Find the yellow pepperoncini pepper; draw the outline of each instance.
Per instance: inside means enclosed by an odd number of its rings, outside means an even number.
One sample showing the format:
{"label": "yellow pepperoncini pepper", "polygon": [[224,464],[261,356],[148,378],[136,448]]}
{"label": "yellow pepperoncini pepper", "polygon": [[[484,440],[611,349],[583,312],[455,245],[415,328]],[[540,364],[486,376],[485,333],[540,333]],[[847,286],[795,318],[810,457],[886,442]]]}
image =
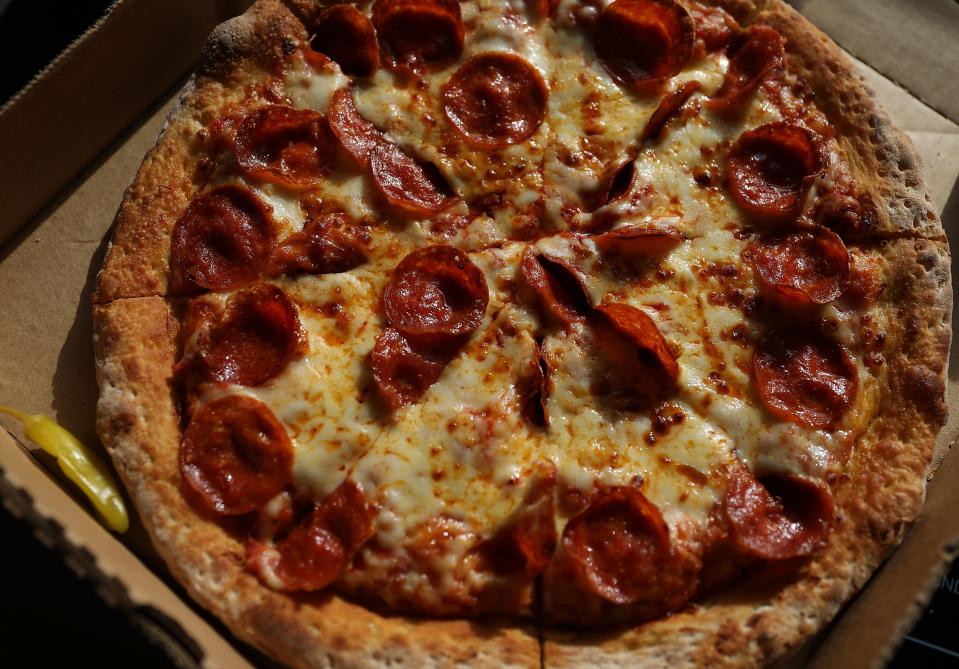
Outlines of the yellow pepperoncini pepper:
{"label": "yellow pepperoncini pepper", "polygon": [[37,444],[46,452],[56,458],[64,474],[79,487],[90,500],[110,529],[123,534],[129,527],[129,516],[116,484],[102,460],[68,431],[49,417],[42,415],[30,415],[13,408],[0,405],[0,411],[18,418],[22,423],[26,437]]}

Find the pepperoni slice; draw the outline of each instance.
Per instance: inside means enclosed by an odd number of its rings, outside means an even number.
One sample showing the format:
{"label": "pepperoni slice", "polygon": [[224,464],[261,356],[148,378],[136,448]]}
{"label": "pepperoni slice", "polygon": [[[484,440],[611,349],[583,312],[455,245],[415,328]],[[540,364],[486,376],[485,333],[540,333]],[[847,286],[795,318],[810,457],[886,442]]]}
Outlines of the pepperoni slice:
{"label": "pepperoni slice", "polygon": [[708,105],[712,108],[723,113],[745,108],[745,102],[768,73],[774,69],[782,67],[784,62],[783,39],[777,31],[763,26],[751,26],[741,39],[731,47],[729,65],[722,85]]}
{"label": "pepperoni slice", "polygon": [[646,226],[624,226],[600,235],[594,236],[593,239],[599,249],[625,256],[650,256],[659,255],[664,253],[683,241],[683,236],[675,226],[666,226],[659,228],[654,228]]}
{"label": "pepperoni slice", "polygon": [[730,43],[739,30],[739,26],[733,17],[720,7],[702,7],[692,4],[688,10],[694,22],[697,41],[702,44],[703,52],[708,53],[726,48]]}
{"label": "pepperoni slice", "polygon": [[578,271],[563,259],[543,253],[537,253],[531,245],[524,252],[521,264],[521,271],[526,282],[535,292],[539,303],[546,312],[564,323],[570,323],[584,319],[592,308],[592,302],[588,291]]}
{"label": "pepperoni slice", "polygon": [[854,235],[860,232],[862,225],[861,207],[858,201],[850,195],[831,191],[817,199],[813,219],[818,224],[845,235]]}
{"label": "pepperoni slice", "polygon": [[528,0],[527,5],[534,17],[539,20],[550,18],[554,16],[560,0]]}
{"label": "pepperoni slice", "polygon": [[578,568],[592,590],[601,597],[616,604],[628,604],[640,601],[663,603],[670,609],[678,608],[691,594],[694,582],[672,550],[668,529],[658,509],[635,487],[617,486],[605,490],[582,512],[569,521],[563,533],[562,542],[567,553]]}
{"label": "pepperoni slice", "polygon": [[629,160],[615,168],[604,181],[604,185],[599,191],[599,195],[595,209],[620,200],[624,197],[631,191],[636,178],[635,160]]}
{"label": "pepperoni slice", "polygon": [[171,291],[177,294],[193,294],[204,290],[225,291],[239,287],[256,279],[268,257],[276,235],[275,225],[268,207],[248,189],[241,186],[229,185],[216,188],[195,198],[174,226],[171,242]]}
{"label": "pepperoni slice", "polygon": [[679,367],[664,338],[651,318],[641,310],[626,304],[604,304],[596,307],[595,311],[603,317],[605,321],[622,339],[618,346],[607,336],[601,336],[608,354],[618,354],[616,350],[625,344],[627,362],[631,357],[635,362],[619,370],[627,376],[638,364],[648,372],[657,372],[671,383],[675,383],[679,375]]}
{"label": "pepperoni slice", "polygon": [[180,469],[185,480],[213,510],[222,515],[241,515],[260,508],[292,481],[293,446],[284,428],[265,404],[246,396],[230,395],[206,404],[192,418],[184,434],[180,450]]}
{"label": "pepperoni slice", "polygon": [[273,105],[253,111],[245,116],[236,133],[235,146],[237,160],[242,170],[249,176],[293,187],[303,187],[316,184],[329,174],[335,151],[334,142],[326,118],[312,110],[298,110],[282,106]]}
{"label": "pepperoni slice", "polygon": [[229,300],[224,320],[201,337],[198,343],[199,354],[212,377],[218,381],[246,386],[259,386],[280,375],[292,360],[306,345],[295,304],[282,290],[270,284],[259,284],[236,293]]}
{"label": "pepperoni slice", "polygon": [[550,369],[547,362],[543,355],[540,341],[534,341],[535,355],[528,365],[529,374],[521,378],[518,384],[518,390],[521,396],[521,414],[531,424],[541,427],[547,426],[551,423],[547,408]]}
{"label": "pepperoni slice", "polygon": [[218,116],[195,135],[211,153],[219,153],[234,149],[236,132],[244,117],[242,113],[231,110]]}
{"label": "pepperoni slice", "polygon": [[345,225],[341,217],[334,215],[327,215],[309,221],[302,231],[292,234],[273,250],[272,263],[274,275],[316,274],[337,273],[350,270],[365,262],[366,258],[363,242],[368,241],[369,236]]}
{"label": "pepperoni slice", "polygon": [[744,467],[736,467],[731,471],[723,507],[737,545],[753,556],[768,560],[780,560],[810,555],[823,544],[834,521],[835,511],[832,496],[825,485],[797,476],[776,474],[758,480]]}
{"label": "pepperoni slice", "polygon": [[[173,367],[175,387],[182,392],[186,413],[191,414],[197,407],[198,390],[201,385],[210,380],[210,371],[199,355],[195,355],[195,349],[187,348],[178,362]],[[200,341],[207,336],[212,326],[222,318],[223,310],[220,305],[204,300],[188,300],[186,313],[181,319],[181,342]]]}
{"label": "pepperoni slice", "polygon": [[614,79],[624,86],[644,91],[651,87],[659,85],[682,70],[691,58],[695,40],[695,28],[692,20],[684,8],[673,0],[617,0],[604,9],[597,19],[594,30],[593,44],[599,61]]}
{"label": "pepperoni slice", "polygon": [[274,544],[279,556],[273,571],[283,584],[285,590],[298,591],[317,591],[332,583],[344,572],[352,558],[360,548],[374,533],[373,521],[374,513],[362,493],[354,483],[346,481],[319,504],[314,506],[310,514],[293,527],[288,534]]}
{"label": "pepperoni slice", "polygon": [[330,125],[335,135],[346,151],[366,169],[370,168],[370,156],[376,148],[387,141],[373,124],[362,117],[356,109],[349,88],[342,88],[333,93],[328,110],[328,117]]}
{"label": "pepperoni slice", "polygon": [[825,304],[839,297],[846,285],[849,276],[850,258],[845,246],[837,234],[821,227],[796,231],[752,244],[747,253],[755,269],[759,281],[783,300],[796,305]]}
{"label": "pepperoni slice", "polygon": [[865,303],[872,303],[877,301],[887,286],[881,279],[882,266],[880,260],[876,257],[868,255],[858,250],[854,250],[849,253],[849,280],[847,286],[846,295]]}
{"label": "pepperoni slice", "polygon": [[417,347],[444,347],[460,343],[462,338],[478,326],[486,312],[489,296],[485,276],[464,252],[453,246],[430,246],[410,253],[399,263],[383,293],[384,310],[390,325],[404,335]]}
{"label": "pepperoni slice", "polygon": [[341,89],[334,93],[329,110],[330,123],[334,133],[342,145],[362,166],[370,171],[377,186],[391,204],[413,212],[438,212],[451,206],[457,199],[435,166],[422,166],[382,135],[373,124],[362,117],[356,109],[349,89]]}
{"label": "pepperoni slice", "polygon": [[807,329],[796,327],[770,332],[756,348],[753,359],[753,376],[759,396],[768,409],[779,418],[815,429],[829,429],[855,401],[859,382],[856,368],[844,349],[832,339]]}
{"label": "pepperoni slice", "polygon": [[507,520],[495,536],[480,545],[480,550],[488,559],[497,574],[523,573],[527,578],[532,578],[545,570],[555,552],[557,541],[554,513],[554,500],[556,484],[556,469],[552,463],[541,463],[531,476],[531,484],[524,501],[518,510]]}
{"label": "pepperoni slice", "polygon": [[416,71],[431,68],[437,68],[452,62],[458,58],[464,46],[465,34],[458,0],[378,0],[373,5],[372,16],[386,60],[394,66],[405,65]]}
{"label": "pepperoni slice", "polygon": [[369,19],[354,6],[346,3],[334,5],[325,10],[318,18],[315,35],[311,38],[310,47],[313,51],[324,54],[339,65],[342,72],[348,75],[367,76],[374,74],[379,64],[378,48],[374,28]]}
{"label": "pepperoni slice", "polygon": [[370,158],[370,169],[375,182],[381,191],[392,205],[417,213],[439,212],[451,206],[456,200],[451,190],[435,167],[430,172],[393,144],[387,142],[374,150]]}
{"label": "pepperoni slice", "polygon": [[422,353],[414,349],[403,335],[393,328],[387,328],[378,335],[371,357],[371,366],[374,383],[380,394],[392,411],[417,402],[431,385],[438,379],[449,360],[449,355]]}
{"label": "pepperoni slice", "polygon": [[451,125],[468,141],[482,148],[498,149],[524,141],[536,131],[545,117],[548,93],[542,78],[535,68],[519,56],[501,52],[487,52],[474,56],[460,67],[443,88],[443,109]]}
{"label": "pepperoni slice", "polygon": [[795,214],[802,204],[802,199],[809,187],[812,179],[822,168],[822,159],[819,148],[810,132],[804,128],[782,122],[763,125],[743,133],[730,150],[726,167],[730,191],[737,203],[753,215],[762,219],[781,219]]}
{"label": "pepperoni slice", "polygon": [[222,311],[215,303],[204,300],[189,300],[187,306],[187,313],[181,320],[182,325],[181,329],[183,341],[187,341],[195,333],[199,333],[208,330],[217,319]]}
{"label": "pepperoni slice", "polygon": [[645,143],[648,139],[657,140],[665,126],[680,110],[693,94],[701,88],[701,82],[693,80],[685,83],[664,97],[657,108],[648,121],[640,136],[640,143]]}

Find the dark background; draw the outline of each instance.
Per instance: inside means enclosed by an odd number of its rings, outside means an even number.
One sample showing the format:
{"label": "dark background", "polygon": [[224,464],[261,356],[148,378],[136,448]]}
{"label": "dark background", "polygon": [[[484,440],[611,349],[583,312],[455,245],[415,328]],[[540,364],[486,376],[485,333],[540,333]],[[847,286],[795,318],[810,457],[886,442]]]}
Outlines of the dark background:
{"label": "dark background", "polygon": [[[15,667],[28,665],[38,667],[94,664],[104,669],[133,666],[144,669],[172,665],[164,650],[152,643],[125,615],[105,604],[89,581],[77,577],[66,565],[61,554],[36,541],[28,524],[17,519],[4,509],[0,511],[0,651],[3,665]],[[107,0],[0,0],[0,106],[16,93],[51,60],[102,15],[111,3]],[[941,584],[921,621],[905,640],[891,666],[896,669],[916,668],[959,667],[959,562]]]}

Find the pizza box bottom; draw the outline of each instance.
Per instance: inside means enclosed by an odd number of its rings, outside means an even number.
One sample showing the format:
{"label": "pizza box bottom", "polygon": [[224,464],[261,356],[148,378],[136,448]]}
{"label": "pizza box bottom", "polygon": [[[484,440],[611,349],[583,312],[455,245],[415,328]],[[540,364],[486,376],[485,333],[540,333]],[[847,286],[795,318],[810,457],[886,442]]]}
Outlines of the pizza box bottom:
{"label": "pizza box bottom", "polygon": [[[0,185],[4,172],[56,160],[59,146],[63,163],[76,166],[76,173],[64,188],[63,175],[36,171],[33,179],[46,182],[29,189],[0,192],[0,198],[17,200],[0,229],[0,403],[52,416],[87,444],[101,449],[93,427],[97,391],[93,364],[91,295],[118,203],[178,94],[175,84],[164,93],[124,90],[95,101],[111,109],[106,124],[87,133],[97,140],[85,145],[15,146],[0,166]],[[264,658],[231,637],[218,622],[196,608],[167,572],[135,517],[129,533],[115,537],[97,522],[84,500],[60,477],[55,463],[24,438],[16,422],[0,416],[0,496],[8,510],[29,521],[46,544],[61,552],[69,565],[95,582],[106,602],[126,612],[166,647],[180,666],[239,667],[261,664]],[[941,459],[959,434],[959,363],[951,359],[949,383],[950,422],[942,432],[937,453],[941,462],[928,489],[927,506],[899,549],[829,628],[783,664],[851,668],[882,666],[914,623],[959,546],[959,456]],[[129,31],[145,40],[136,47],[149,46],[151,26],[164,19],[171,26],[192,15],[191,42],[183,48],[194,52],[214,22],[244,3],[213,3],[221,13],[192,11],[188,0],[117,2],[125,13],[111,15],[83,37],[58,66],[41,74],[32,95],[21,96],[0,110],[0,137],[42,135],[49,116],[41,111],[83,85],[83,77],[105,76],[104,68],[138,68],[142,65],[114,55],[129,47]],[[950,239],[959,245],[959,126],[864,64],[859,65],[896,123],[911,136],[924,160],[927,180]],[[182,79],[189,64],[171,61],[169,68],[160,71],[170,85]],[[68,124],[47,134],[85,132]],[[82,122],[96,124],[98,116],[86,113]]]}

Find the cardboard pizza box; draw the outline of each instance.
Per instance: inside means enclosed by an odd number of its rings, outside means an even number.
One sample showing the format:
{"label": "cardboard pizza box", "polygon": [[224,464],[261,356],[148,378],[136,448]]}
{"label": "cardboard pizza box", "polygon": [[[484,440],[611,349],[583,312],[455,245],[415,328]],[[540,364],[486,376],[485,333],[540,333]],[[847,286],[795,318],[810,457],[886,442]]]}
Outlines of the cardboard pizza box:
{"label": "cardboard pizza box", "polygon": [[[90,297],[118,205],[145,152],[150,148],[207,33],[218,22],[242,10],[249,0],[119,0],[101,20],[0,112],[0,202],[4,202],[0,238],[0,403],[52,416],[89,445],[101,448],[93,428],[97,389],[94,377]],[[137,522],[122,538],[111,534],[98,523],[85,501],[65,481],[54,462],[26,440],[15,422],[0,416],[0,496],[8,509],[29,521],[47,544],[56,548],[74,568],[94,581],[107,601],[135,618],[151,637],[161,641],[179,666],[240,667],[263,663],[264,658],[231,637],[217,621],[198,609],[170,578]],[[959,5],[951,0],[843,0],[793,0],[793,4],[861,61],[859,66],[894,120],[911,136],[923,158],[927,181],[950,238],[959,249],[959,99],[950,94],[959,68]],[[939,439],[939,466],[929,487],[927,506],[903,544],[830,628],[790,659],[791,663],[845,668],[882,666],[914,623],[959,545],[959,455],[941,459],[959,434],[959,362],[951,360],[949,382],[951,418]]]}

